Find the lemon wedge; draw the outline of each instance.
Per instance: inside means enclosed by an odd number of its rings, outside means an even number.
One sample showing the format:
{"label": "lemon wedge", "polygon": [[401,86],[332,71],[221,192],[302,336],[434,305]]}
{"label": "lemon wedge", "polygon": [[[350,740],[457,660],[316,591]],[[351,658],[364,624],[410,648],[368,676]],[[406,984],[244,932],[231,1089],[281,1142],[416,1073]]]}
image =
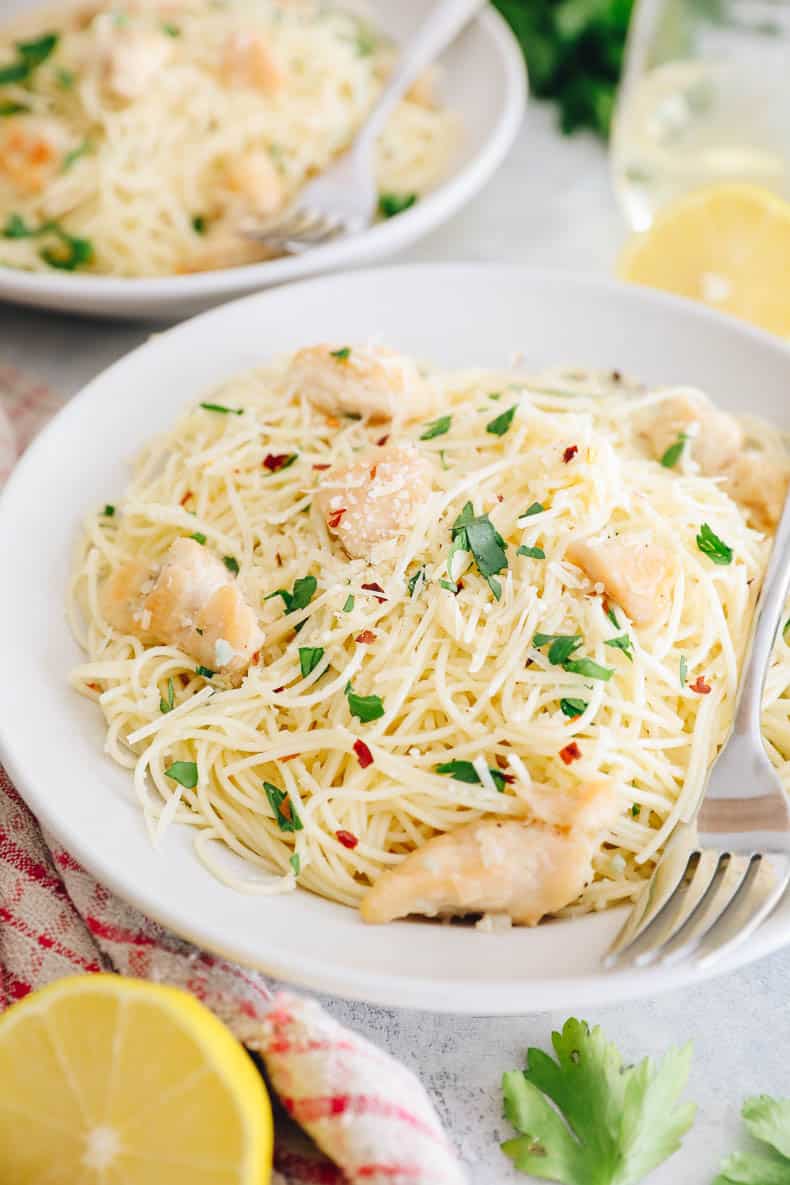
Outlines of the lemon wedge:
{"label": "lemon wedge", "polygon": [[13,1005],[0,1020],[0,1180],[18,1185],[163,1185],[269,1185],[273,1140],[272,1115],[265,1087],[249,1056],[225,1026],[190,995],[173,988],[112,975],[92,975],[63,979]]}
{"label": "lemon wedge", "polygon": [[790,204],[766,189],[744,184],[721,184],[688,194],[662,211],[648,231],[629,240],[618,263],[618,272],[622,279],[686,296],[750,322],[781,336],[790,336]]}

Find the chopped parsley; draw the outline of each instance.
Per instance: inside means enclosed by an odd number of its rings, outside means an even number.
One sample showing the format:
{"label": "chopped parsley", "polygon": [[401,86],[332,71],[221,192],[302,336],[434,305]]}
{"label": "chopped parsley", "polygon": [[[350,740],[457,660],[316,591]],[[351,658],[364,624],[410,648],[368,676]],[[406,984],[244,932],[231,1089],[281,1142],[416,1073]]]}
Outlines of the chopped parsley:
{"label": "chopped parsley", "polygon": [[686,687],[688,672],[688,667],[685,655],[681,655],[679,666],[679,675],[681,688]]}
{"label": "chopped parsley", "polygon": [[419,196],[414,192],[400,194],[392,192],[380,193],[378,204],[379,214],[384,218],[391,218],[405,211],[415,205]]}
{"label": "chopped parsley", "polygon": [[699,550],[710,558],[716,565],[728,565],[732,562],[733,554],[733,549],[716,535],[708,523],[703,523],[696,538],[696,542]]}
{"label": "chopped parsley", "polygon": [[586,710],[588,706],[588,702],[577,698],[561,698],[560,705],[561,710],[566,717],[575,718],[583,714]]}
{"label": "chopped parsley", "polygon": [[232,556],[223,556],[223,563],[229,571],[235,575],[238,575],[240,569],[237,559]]}
{"label": "chopped parsley", "polygon": [[70,235],[55,220],[45,223],[38,227],[32,227],[27,224],[23,217],[13,212],[8,218],[2,231],[2,237],[9,239],[38,238],[49,238],[53,241],[39,250],[39,257],[50,266],[62,270],[73,271],[93,260],[94,254],[92,243],[88,240]]}
{"label": "chopped parsley", "polygon": [[[437,773],[449,776],[456,780],[470,784],[482,784],[480,776],[471,761],[455,760],[437,765],[435,769]],[[488,767],[489,772],[499,792],[503,792],[508,779],[501,771],[495,768]]]}
{"label": "chopped parsley", "polygon": [[486,425],[486,432],[501,437],[509,430],[519,405],[514,405]]}
{"label": "chopped parsley", "polygon": [[351,612],[354,608],[355,604],[355,597],[351,594],[349,594],[343,607],[343,612],[347,613]]}
{"label": "chopped parsley", "polygon": [[206,535],[201,532],[195,532],[189,537],[201,545],[205,545],[207,539]]}
{"label": "chopped parsley", "polygon": [[357,31],[356,37],[354,43],[357,54],[361,57],[366,57],[371,55],[376,51],[378,44],[378,40],[375,34],[368,28],[360,26]]}
{"label": "chopped parsley", "polygon": [[104,517],[114,517],[116,512],[115,506],[111,504],[106,504],[102,513]]}
{"label": "chopped parsley", "polygon": [[167,22],[162,24],[161,28],[163,33],[173,38],[181,37],[181,30],[177,25]]}
{"label": "chopped parsley", "polygon": [[346,361],[350,358],[351,352],[351,347],[346,346],[334,351],[330,351],[330,356],[340,361]]}
{"label": "chopped parsley", "polygon": [[160,697],[160,711],[162,714],[166,714],[174,709],[174,682],[172,677],[168,679],[167,686],[167,698]]}
{"label": "chopped parsley", "polygon": [[165,771],[165,776],[169,777],[187,789],[193,789],[197,786],[198,780],[198,770],[196,762],[181,761],[177,761]]}
{"label": "chopped parsley", "polygon": [[359,696],[354,691],[349,683],[345,691],[351,715],[365,723],[376,720],[384,715],[384,707],[381,698],[377,695]]}
{"label": "chopped parsley", "polygon": [[605,614],[613,625],[615,629],[620,629],[619,622],[613,609],[609,608]]}
{"label": "chopped parsley", "polygon": [[293,853],[288,860],[295,876],[298,877],[301,871],[301,861],[298,853]]}
{"label": "chopped parsley", "polygon": [[303,825],[296,810],[291,801],[289,794],[271,783],[264,781],[263,786],[280,831],[292,833],[303,829]]}
{"label": "chopped parsley", "polygon": [[762,1095],[745,1099],[740,1113],[751,1139],[747,1149],[727,1156],[713,1185],[783,1185],[790,1180],[790,1099]]}
{"label": "chopped parsley", "polygon": [[199,235],[205,235],[207,228],[207,220],[205,216],[198,214],[191,219],[191,225],[194,232]]}
{"label": "chopped parsley", "polygon": [[88,139],[84,139],[81,144],[66,154],[63,160],[61,172],[67,172],[79,159],[93,151],[93,147],[92,142]]}
{"label": "chopped parsley", "polygon": [[0,101],[0,117],[6,117],[21,113],[27,112],[31,109],[23,104],[10,100]]}
{"label": "chopped parsley", "polygon": [[56,74],[57,85],[62,89],[67,90],[72,88],[76,80],[76,74],[71,70],[64,67],[58,67]]}
{"label": "chopped parsley", "polygon": [[487,582],[496,600],[501,599],[501,585],[495,576],[508,567],[505,542],[495,528],[486,514],[475,516],[471,502],[467,502],[462,511],[453,524],[452,531],[453,547],[450,555],[459,550],[471,552],[479,572]]}
{"label": "chopped parsley", "polygon": [[524,545],[521,545],[517,550],[516,554],[539,560],[543,560],[546,558],[545,551],[539,547],[532,547]]}
{"label": "chopped parsley", "polygon": [[408,580],[407,585],[410,597],[414,597],[416,588],[417,588],[419,582],[425,583],[426,579],[426,572],[424,566],[418,569]]}
{"label": "chopped parsley", "polygon": [[540,502],[534,502],[523,512],[517,516],[519,518],[530,517],[537,514],[545,512],[545,508]]}
{"label": "chopped parsley", "polygon": [[641,813],[641,806],[637,803],[633,803],[630,812],[633,818],[638,818]]}
{"label": "chopped parsley", "polygon": [[446,460],[445,453],[445,449],[439,450],[439,456],[443,471],[448,471],[449,467]]}
{"label": "chopped parsley", "polygon": [[[284,589],[279,589],[265,596],[265,600],[280,596],[284,602],[286,614],[290,614],[304,608],[309,604],[317,589],[317,581],[314,576],[309,575],[295,581],[292,593]],[[353,597],[349,597],[352,602],[353,609]],[[351,611],[346,608],[346,612]]]}
{"label": "chopped parsley", "polygon": [[299,653],[300,667],[302,676],[306,678],[314,671],[321,661],[325,652],[323,647],[299,647]]}
{"label": "chopped parsley", "polygon": [[458,584],[449,580],[441,579],[438,582],[442,588],[455,594],[459,592]]}
{"label": "chopped parsley", "polygon": [[674,1152],[694,1120],[695,1105],[679,1101],[688,1079],[692,1047],[672,1048],[658,1065],[648,1058],[637,1064],[625,1064],[617,1048],[607,1041],[600,1028],[590,1029],[586,1022],[571,1018],[551,1037],[556,1060],[537,1048],[528,1049],[525,1069],[505,1073],[503,1080],[505,1115],[521,1135],[504,1142],[503,1150],[520,1172],[567,1185],[637,1185]]}
{"label": "chopped parsley", "polygon": [[626,633],[617,637],[605,641],[604,644],[609,647],[621,650],[629,661],[633,662],[632,644],[631,639]]}
{"label": "chopped parsley", "polygon": [[214,671],[202,665],[198,665],[195,672],[197,675],[205,678],[210,679],[214,677],[215,673]]}
{"label": "chopped parsley", "polygon": [[243,409],[239,408],[231,408],[220,404],[209,402],[201,402],[200,407],[205,410],[223,414],[230,414],[239,416],[243,414]]}
{"label": "chopped parsley", "polygon": [[675,467],[683,452],[688,437],[686,433],[680,432],[676,441],[667,448],[660,459],[660,463],[663,467],[671,469]]}
{"label": "chopped parsley", "polygon": [[569,659],[570,655],[580,647],[582,643],[581,635],[559,635],[536,633],[533,638],[533,645],[538,649],[549,646],[547,657],[551,665],[562,665]]}
{"label": "chopped parsley", "polygon": [[23,82],[28,80],[33,71],[51,56],[60,41],[59,33],[48,33],[35,40],[16,43],[17,61],[0,68],[0,85]]}
{"label": "chopped parsley", "polygon": [[451,427],[452,419],[452,415],[445,415],[427,424],[419,439],[423,441],[430,440],[443,435],[447,433]]}
{"label": "chopped parsley", "polygon": [[563,669],[568,672],[578,674],[585,677],[602,681],[608,681],[614,675],[614,670],[603,666],[588,658],[581,658],[579,659],[570,659],[563,664]]}

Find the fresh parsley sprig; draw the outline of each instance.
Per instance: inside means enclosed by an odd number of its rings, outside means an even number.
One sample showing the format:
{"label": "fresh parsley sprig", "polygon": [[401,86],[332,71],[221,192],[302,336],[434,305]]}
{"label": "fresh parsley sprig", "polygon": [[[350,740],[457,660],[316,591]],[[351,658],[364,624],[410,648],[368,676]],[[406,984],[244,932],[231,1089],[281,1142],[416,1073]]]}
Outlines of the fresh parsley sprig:
{"label": "fresh parsley sprig", "polygon": [[480,574],[487,582],[496,600],[501,598],[501,583],[495,577],[508,567],[506,549],[507,545],[486,514],[475,516],[472,503],[467,501],[462,511],[456,519],[451,529],[453,544],[451,555],[456,551],[470,551]]}
{"label": "fresh parsley sprig", "polygon": [[724,566],[729,565],[733,558],[733,549],[718,536],[714,532],[708,523],[703,523],[696,537],[697,546],[700,551],[711,559],[713,563]]}

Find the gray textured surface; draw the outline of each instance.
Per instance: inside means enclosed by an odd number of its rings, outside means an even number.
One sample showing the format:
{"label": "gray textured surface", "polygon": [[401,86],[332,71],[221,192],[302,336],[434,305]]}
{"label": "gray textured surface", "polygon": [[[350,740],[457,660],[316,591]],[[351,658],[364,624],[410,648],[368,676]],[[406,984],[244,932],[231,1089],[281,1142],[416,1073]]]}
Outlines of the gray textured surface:
{"label": "gray textured surface", "polygon": [[[653,1175],[651,1185],[708,1185],[723,1151],[738,1138],[738,1102],[748,1093],[789,1094],[786,986],[790,973],[790,952],[696,989],[628,1005],[582,1012],[591,1022],[600,1022],[628,1059],[660,1053],[671,1043],[694,1040],[695,1056],[689,1094],[700,1106],[697,1122],[680,1153]],[[408,259],[491,259],[578,270],[610,271],[622,230],[609,191],[603,152],[591,139],[561,140],[553,132],[549,112],[534,108],[512,156],[487,190],[450,224],[402,257]],[[432,1094],[470,1169],[470,1185],[498,1185],[519,1180],[497,1148],[509,1132],[501,1116],[500,1078],[503,1070],[521,1065],[528,1044],[548,1045],[550,1033],[565,1017],[553,1014],[512,1019],[455,1018],[374,1008],[336,1001],[325,1001],[334,1014],[398,1055],[416,1070]],[[65,398],[116,358],[145,339],[151,328],[93,323],[5,308],[0,314],[0,364],[14,364],[53,385]]]}

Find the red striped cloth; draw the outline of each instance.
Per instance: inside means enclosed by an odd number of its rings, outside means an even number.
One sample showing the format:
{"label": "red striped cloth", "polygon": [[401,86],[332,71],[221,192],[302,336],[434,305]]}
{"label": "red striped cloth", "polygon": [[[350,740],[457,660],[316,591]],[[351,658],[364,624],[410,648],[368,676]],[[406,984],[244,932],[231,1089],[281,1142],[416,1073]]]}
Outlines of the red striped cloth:
{"label": "red striped cloth", "polygon": [[[275,1165],[280,1185],[463,1185],[464,1176],[428,1096],[414,1075],[389,1055],[333,1020],[315,1001],[285,992],[273,996],[261,975],[204,952],[169,933],[109,892],[82,868],[62,847],[44,834],[0,766],[0,1011],[39,986],[68,974],[108,971],[169,983],[189,991],[213,1010],[249,1048],[261,1056],[277,1096]],[[44,386],[30,382],[13,369],[0,367],[0,484],[29,440],[59,404]]]}

